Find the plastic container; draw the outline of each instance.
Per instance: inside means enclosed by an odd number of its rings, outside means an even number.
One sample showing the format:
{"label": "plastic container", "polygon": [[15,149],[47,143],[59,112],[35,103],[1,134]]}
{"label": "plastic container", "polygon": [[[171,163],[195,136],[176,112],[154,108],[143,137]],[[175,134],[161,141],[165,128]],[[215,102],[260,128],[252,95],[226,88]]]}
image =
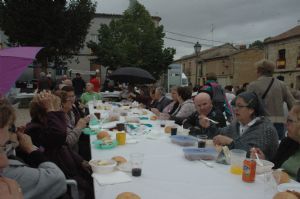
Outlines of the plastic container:
{"label": "plastic container", "polygon": [[258,164],[256,164],[256,174],[262,174],[266,172],[271,171],[274,166],[274,163],[270,162],[271,161],[263,160],[261,158],[261,162],[263,163],[263,166],[261,166]]}
{"label": "plastic container", "polygon": [[175,136],[171,136],[171,139],[172,143],[177,144],[181,146],[194,146],[197,141],[197,139],[195,137],[182,135],[173,135]]}
{"label": "plastic container", "polygon": [[183,151],[186,159],[191,160],[215,160],[217,156],[218,155],[216,150],[214,149],[216,148],[184,148]]}
{"label": "plastic container", "polygon": [[96,173],[102,174],[105,173],[109,173],[113,172],[117,164],[118,163],[114,160],[90,160],[89,163],[92,168],[93,172]]}

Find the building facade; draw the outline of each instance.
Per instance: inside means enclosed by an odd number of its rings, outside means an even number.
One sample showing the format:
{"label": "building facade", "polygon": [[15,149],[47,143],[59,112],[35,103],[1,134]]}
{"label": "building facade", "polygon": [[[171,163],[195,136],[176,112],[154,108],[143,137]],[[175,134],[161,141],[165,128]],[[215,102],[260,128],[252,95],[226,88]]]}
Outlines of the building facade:
{"label": "building facade", "polygon": [[300,88],[300,25],[299,25],[285,32],[273,37],[269,38],[264,41],[265,47],[265,58],[270,60],[276,63],[276,68],[274,74],[274,76],[279,78],[292,88],[299,90]]}
{"label": "building facade", "polygon": [[195,55],[185,56],[180,59],[174,62],[182,64],[183,70],[186,75],[193,86],[198,85],[203,85],[206,80],[205,75],[212,72],[217,75],[218,81],[222,86],[231,85],[235,87],[254,80],[257,79],[254,63],[264,58],[264,52],[262,49],[252,48],[247,49],[245,48],[235,47],[230,44],[224,44],[224,45],[211,48],[203,51],[198,57]]}

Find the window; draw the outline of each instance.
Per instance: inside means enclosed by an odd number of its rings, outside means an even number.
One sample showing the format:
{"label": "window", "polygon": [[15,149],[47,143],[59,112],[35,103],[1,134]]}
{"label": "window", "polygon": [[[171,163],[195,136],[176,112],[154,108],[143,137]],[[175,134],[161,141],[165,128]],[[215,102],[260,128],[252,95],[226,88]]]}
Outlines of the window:
{"label": "window", "polygon": [[296,67],[300,68],[300,45],[298,48],[298,54]]}
{"label": "window", "polygon": [[277,68],[280,69],[285,69],[286,63],[286,57],[285,59],[286,50],[284,49],[280,49],[278,52],[278,57],[277,61],[276,65],[277,63]]}
{"label": "window", "polygon": [[284,49],[280,49],[278,52],[278,58],[281,60],[285,60],[285,56],[286,50]]}

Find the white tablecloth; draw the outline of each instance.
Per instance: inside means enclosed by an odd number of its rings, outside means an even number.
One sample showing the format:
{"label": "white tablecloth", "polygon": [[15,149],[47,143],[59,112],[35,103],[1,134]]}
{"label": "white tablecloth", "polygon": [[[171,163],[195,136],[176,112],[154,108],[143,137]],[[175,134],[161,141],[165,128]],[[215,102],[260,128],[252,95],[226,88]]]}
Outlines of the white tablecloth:
{"label": "white tablecloth", "polygon": [[[118,194],[122,192],[133,192],[137,194],[143,199],[193,199],[197,198],[206,199],[215,199],[219,198],[226,199],[231,199],[235,198],[244,199],[260,199],[271,198],[275,194],[269,187],[269,185],[264,185],[264,176],[257,176],[255,183],[246,183],[242,181],[241,176],[230,174],[228,165],[223,165],[213,162],[214,168],[209,168],[199,161],[189,161],[184,158],[182,147],[171,143],[169,136],[164,134],[160,128],[158,122],[148,121],[154,125],[151,133],[161,133],[159,139],[154,140],[148,139],[144,136],[139,137],[140,141],[139,143],[120,146],[110,150],[99,150],[91,146],[92,159],[109,159],[114,156],[120,155],[129,160],[130,154],[136,152],[144,153],[144,162],[142,172],[142,176],[133,178],[132,182],[113,185],[101,186],[94,182],[95,196],[98,199],[115,199]],[[91,142],[96,139],[96,136],[91,136]]]}

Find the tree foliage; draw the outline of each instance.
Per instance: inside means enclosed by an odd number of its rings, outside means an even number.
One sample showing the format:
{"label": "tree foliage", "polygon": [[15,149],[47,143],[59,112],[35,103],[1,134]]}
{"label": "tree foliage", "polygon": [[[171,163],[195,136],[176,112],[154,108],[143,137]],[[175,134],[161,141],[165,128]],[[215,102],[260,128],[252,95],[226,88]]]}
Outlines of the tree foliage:
{"label": "tree foliage", "polygon": [[44,66],[47,64],[47,60],[54,62],[57,64],[62,64],[65,60],[70,58],[80,50],[83,46],[88,29],[95,12],[96,4],[89,0],[72,0],[68,1],[64,0],[0,0],[0,27],[9,38],[10,45],[33,46],[41,46],[45,48],[39,53],[37,58]]}
{"label": "tree foliage", "polygon": [[258,40],[254,41],[251,45],[250,43],[249,48],[255,48],[255,47],[260,49],[264,49],[264,45],[262,41]]}
{"label": "tree foliage", "polygon": [[163,32],[163,25],[156,26],[154,23],[152,18],[143,5],[135,1],[123,14],[123,15],[120,19],[112,20],[109,25],[101,25],[101,26],[98,32],[98,43],[93,42],[89,42],[88,45],[97,57],[97,62],[102,65],[115,69],[119,67],[139,67],[145,69],[151,73],[157,78],[167,69],[169,64],[173,61],[173,57],[175,53],[175,49],[171,48],[164,48],[164,43],[163,39],[165,35]]}

